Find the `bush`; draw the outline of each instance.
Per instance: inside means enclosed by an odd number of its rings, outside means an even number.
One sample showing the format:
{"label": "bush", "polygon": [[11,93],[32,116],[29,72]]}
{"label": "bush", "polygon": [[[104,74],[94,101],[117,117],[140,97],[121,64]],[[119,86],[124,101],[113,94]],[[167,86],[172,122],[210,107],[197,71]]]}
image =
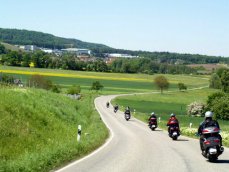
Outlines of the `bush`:
{"label": "bush", "polygon": [[225,72],[223,72],[221,77],[222,89],[224,92],[229,93],[229,69],[225,70],[223,71]]}
{"label": "bush", "polygon": [[80,86],[73,86],[71,87],[67,90],[67,94],[74,95],[74,94],[78,94],[82,91],[81,90]]}
{"label": "bush", "polygon": [[51,90],[53,91],[51,92],[60,93],[61,91],[61,87],[58,85],[53,85]]}
{"label": "bush", "polygon": [[213,111],[215,115],[215,118],[218,119],[229,120],[229,96],[225,96],[227,97],[221,97],[220,99],[216,99],[214,102],[213,106],[211,107],[211,111]]}
{"label": "bush", "polygon": [[214,74],[216,73],[212,74],[209,83],[210,81],[209,85],[209,88],[220,89],[222,86],[220,77],[216,74]]}
{"label": "bush", "polygon": [[209,96],[208,95],[207,106],[207,110],[209,110],[213,112],[214,112],[215,115],[214,115],[216,119],[218,119],[229,120],[229,95],[222,92],[218,92],[213,94]]}
{"label": "bush", "polygon": [[98,81],[96,81],[92,83],[91,90],[96,90],[97,91],[103,88],[104,86]]}
{"label": "bush", "polygon": [[187,86],[183,83],[178,83],[178,87],[180,91],[183,90],[187,90]]}
{"label": "bush", "polygon": [[227,95],[226,94],[222,92],[218,92],[214,93],[208,96],[207,105],[207,110],[210,110],[214,103],[214,101],[223,97]]}
{"label": "bush", "polygon": [[44,76],[40,75],[32,75],[30,79],[28,81],[28,86],[31,87],[41,88],[43,89],[50,90],[52,88],[53,84],[51,80],[45,78]]}
{"label": "bush", "polygon": [[192,103],[189,105],[188,105],[187,109],[187,113],[188,115],[197,116],[203,116],[204,114],[205,109],[206,105],[203,103],[198,102],[194,102]]}

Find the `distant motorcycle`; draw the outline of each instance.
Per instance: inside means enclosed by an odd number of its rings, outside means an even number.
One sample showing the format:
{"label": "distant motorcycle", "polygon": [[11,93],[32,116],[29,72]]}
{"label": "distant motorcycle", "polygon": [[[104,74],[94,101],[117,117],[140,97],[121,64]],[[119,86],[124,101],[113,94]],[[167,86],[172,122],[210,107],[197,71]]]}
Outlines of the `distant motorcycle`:
{"label": "distant motorcycle", "polygon": [[114,112],[115,114],[118,110],[118,106],[115,106],[114,108]]}
{"label": "distant motorcycle", "polygon": [[170,126],[170,127],[169,131],[170,129],[169,135],[173,140],[177,140],[177,139],[180,135],[179,131],[179,127],[177,126]]}
{"label": "distant motorcycle", "polygon": [[153,117],[152,116],[149,120],[149,127],[151,130],[155,130],[157,127],[157,118]]}
{"label": "distant motorcycle", "polygon": [[109,108],[109,102],[107,102],[106,105],[107,108]]}
{"label": "distant motorcycle", "polygon": [[223,154],[224,148],[220,146],[220,140],[218,136],[220,129],[216,127],[208,127],[202,130],[202,136],[203,134],[205,139],[203,143],[203,148],[202,155],[206,158],[211,162],[213,162],[217,160],[219,155]]}
{"label": "distant motorcycle", "polygon": [[127,122],[129,120],[131,116],[130,113],[124,113],[124,116]]}

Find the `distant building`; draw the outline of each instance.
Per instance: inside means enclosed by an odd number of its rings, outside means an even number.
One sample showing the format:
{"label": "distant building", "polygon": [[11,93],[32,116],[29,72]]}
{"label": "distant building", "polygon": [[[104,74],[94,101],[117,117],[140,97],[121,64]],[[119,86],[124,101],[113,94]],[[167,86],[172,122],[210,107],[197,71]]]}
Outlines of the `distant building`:
{"label": "distant building", "polygon": [[35,45],[21,45],[17,46],[21,49],[22,49],[26,51],[33,51],[31,52],[41,49],[39,48]]}
{"label": "distant building", "polygon": [[62,52],[70,53],[78,55],[89,55],[90,57],[91,53],[91,50],[87,49],[83,49],[73,48],[69,48],[65,49],[61,49]]}
{"label": "distant building", "polygon": [[48,54],[54,53],[54,50],[46,48],[41,48],[41,52],[42,51],[46,53],[50,53]]}
{"label": "distant building", "polygon": [[122,54],[114,53],[110,53],[112,54],[108,54],[106,55],[110,58],[136,58],[139,56],[134,56],[127,54]]}

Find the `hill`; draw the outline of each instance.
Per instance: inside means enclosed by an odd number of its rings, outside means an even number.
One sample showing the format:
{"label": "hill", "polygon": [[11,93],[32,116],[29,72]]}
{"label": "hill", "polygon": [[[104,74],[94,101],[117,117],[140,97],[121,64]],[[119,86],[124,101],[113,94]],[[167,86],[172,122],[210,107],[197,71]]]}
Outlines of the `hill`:
{"label": "hill", "polygon": [[92,50],[94,56],[99,57],[104,57],[104,53],[114,53],[129,54],[135,56],[150,58],[160,63],[177,64],[194,64],[215,63],[229,63],[229,58],[220,57],[216,56],[211,56],[195,54],[184,54],[165,52],[158,52],[140,51],[136,51],[112,48],[108,46],[101,44],[92,43],[86,42],[76,39],[64,38],[45,33],[34,31],[23,30],[15,29],[6,29],[0,28],[0,41],[11,44],[30,45],[32,44],[41,47],[50,48],[54,49],[57,48],[57,49],[73,47],[80,48],[86,48]]}
{"label": "hill", "polygon": [[35,31],[22,30],[16,29],[6,29],[0,28],[0,41],[5,42],[11,44],[30,45],[36,45],[41,47],[52,48],[59,48],[57,49],[73,47],[82,48],[87,48],[91,49],[98,48],[110,48],[110,47],[100,44],[91,43],[85,42],[75,39],[69,39],[55,36],[51,34],[44,33]]}
{"label": "hill", "polygon": [[[0,87],[0,120],[0,171],[48,171],[60,165],[69,160],[76,159],[100,146],[105,140],[108,135],[108,133],[97,112],[94,110],[93,103],[94,96],[86,95],[80,100],[73,100],[65,96],[38,89],[24,89]],[[76,134],[77,136],[77,125],[82,124],[82,131],[81,144],[77,143]],[[90,133],[90,139],[88,139],[85,133]]]}

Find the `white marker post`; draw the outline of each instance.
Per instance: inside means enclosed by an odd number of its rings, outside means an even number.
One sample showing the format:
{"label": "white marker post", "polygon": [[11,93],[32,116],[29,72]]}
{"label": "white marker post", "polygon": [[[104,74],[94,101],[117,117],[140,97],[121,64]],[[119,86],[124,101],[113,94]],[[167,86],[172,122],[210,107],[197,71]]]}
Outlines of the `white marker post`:
{"label": "white marker post", "polygon": [[134,115],[136,111],[134,108]]}
{"label": "white marker post", "polygon": [[189,128],[192,128],[192,123],[190,123]]}
{"label": "white marker post", "polygon": [[77,138],[77,142],[81,141],[80,140],[81,134],[81,125],[78,125],[78,131]]}
{"label": "white marker post", "polygon": [[159,124],[161,119],[159,116],[158,120],[159,118]]}

